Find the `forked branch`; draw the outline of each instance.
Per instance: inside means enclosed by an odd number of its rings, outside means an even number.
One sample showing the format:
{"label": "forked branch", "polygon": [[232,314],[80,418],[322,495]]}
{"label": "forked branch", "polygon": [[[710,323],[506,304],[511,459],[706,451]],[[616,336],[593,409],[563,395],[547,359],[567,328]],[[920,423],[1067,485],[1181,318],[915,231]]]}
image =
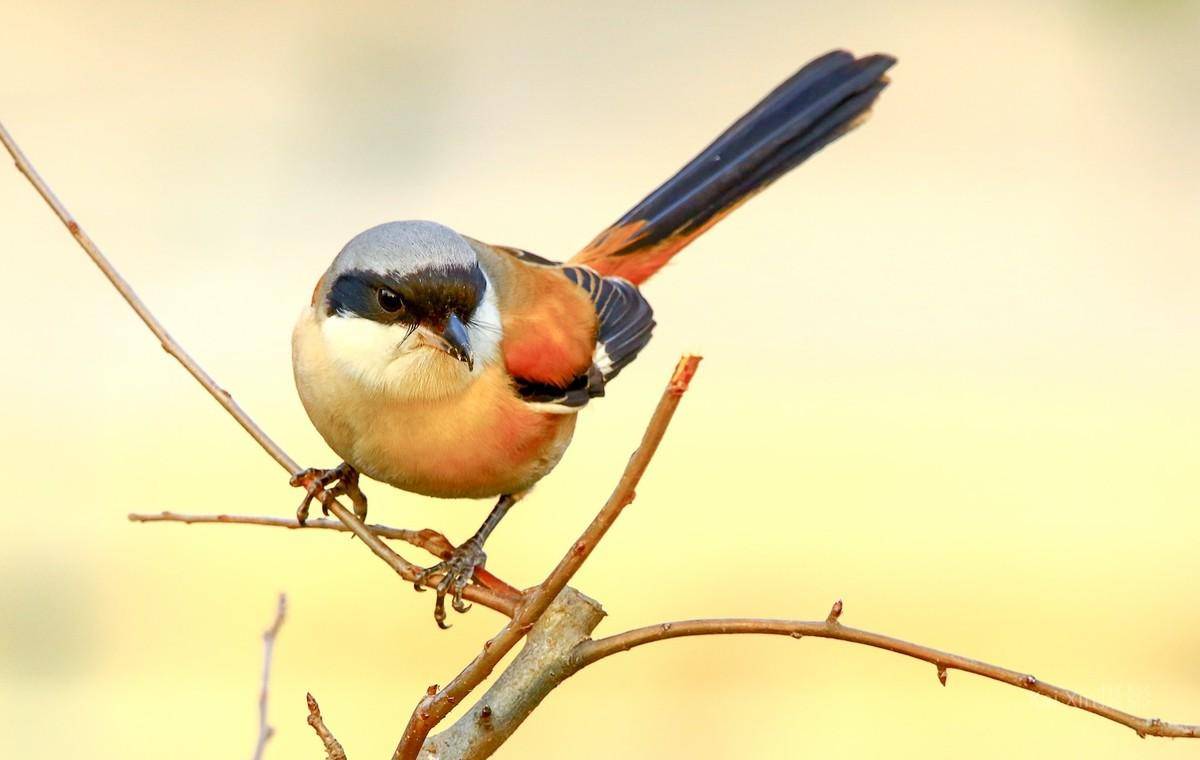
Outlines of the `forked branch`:
{"label": "forked branch", "polygon": [[415,708],[394,754],[394,760],[409,760],[416,758],[430,731],[438,723],[478,685],[490,674],[496,665],[533,627],[594,549],[624,508],[634,500],[636,487],[650,462],[700,362],[700,356],[686,355],[680,359],[652,416],[638,448],[631,457],[618,484],[601,510],[544,581],[527,596],[510,622],[494,637],[484,644],[483,649],[469,665],[443,689],[432,687]]}

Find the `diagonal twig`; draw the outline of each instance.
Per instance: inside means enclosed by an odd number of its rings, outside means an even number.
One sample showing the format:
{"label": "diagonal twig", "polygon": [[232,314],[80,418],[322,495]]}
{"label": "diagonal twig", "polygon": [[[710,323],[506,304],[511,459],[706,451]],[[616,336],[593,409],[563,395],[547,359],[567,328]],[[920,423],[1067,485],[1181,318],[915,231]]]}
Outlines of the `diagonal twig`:
{"label": "diagonal twig", "polygon": [[290,472],[297,473],[300,469],[287,453],[266,434],[233,399],[230,393],[219,386],[211,376],[176,342],[82,228],[41,177],[1,123],[0,139],[12,157],[18,169],[22,172],[81,247],[146,326],[158,339],[163,349],[180,363],[192,376],[246,431],[273,459]]}
{"label": "diagonal twig", "polygon": [[[179,362],[191,375],[241,426],[276,462],[294,477],[302,473],[302,469],[278,444],[274,442],[234,400],[231,394],[220,386],[172,337],[73,217],[45,182],[1,123],[0,140],[12,157],[18,170],[25,176],[89,257],[158,340],[162,348]],[[322,489],[317,494],[322,504],[375,554],[408,582],[416,581],[420,569],[403,558],[370,531],[354,514]],[[467,599],[501,611],[511,608],[511,603],[479,585],[469,585],[463,595]],[[428,581],[431,586],[437,581],[436,576]]]}
{"label": "diagonal twig", "polygon": [[461,673],[442,689],[432,687],[416,706],[393,756],[394,760],[410,760],[416,757],[430,731],[438,723],[477,686],[488,676],[499,662],[529,631],[570,580],[626,506],[634,500],[636,487],[651,460],[700,361],[700,356],[686,355],[680,359],[648,424],[639,447],[631,457],[615,489],[601,510],[548,576],[521,604],[510,622],[494,637],[485,643],[483,650]]}

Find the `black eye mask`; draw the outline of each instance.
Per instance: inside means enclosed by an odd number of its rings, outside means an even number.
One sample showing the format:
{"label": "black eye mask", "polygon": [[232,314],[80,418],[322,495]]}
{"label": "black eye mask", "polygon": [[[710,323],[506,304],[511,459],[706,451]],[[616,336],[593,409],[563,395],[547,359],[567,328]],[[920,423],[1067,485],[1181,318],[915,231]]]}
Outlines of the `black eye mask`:
{"label": "black eye mask", "polygon": [[350,314],[384,324],[432,325],[441,327],[452,314],[466,321],[474,313],[486,289],[486,281],[478,265],[470,267],[433,267],[399,276],[359,270],[341,274],[331,287],[326,303],[326,315]]}

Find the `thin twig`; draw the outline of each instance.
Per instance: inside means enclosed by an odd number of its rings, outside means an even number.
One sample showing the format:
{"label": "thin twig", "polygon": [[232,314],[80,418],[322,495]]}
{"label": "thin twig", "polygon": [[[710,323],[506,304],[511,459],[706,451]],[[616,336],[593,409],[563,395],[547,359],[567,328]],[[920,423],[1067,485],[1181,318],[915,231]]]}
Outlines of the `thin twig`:
{"label": "thin twig", "polygon": [[1141,737],[1150,736],[1185,738],[1200,738],[1200,726],[1164,722],[1157,718],[1142,718],[1105,705],[1076,692],[1041,681],[1033,676],[877,633],[844,626],[838,620],[842,611],[840,599],[825,621],[796,621],[761,619],[711,619],[668,622],[636,629],[604,638],[582,642],[576,648],[574,660],[575,671],[610,656],[646,644],[680,637],[737,634],[761,634],[789,636],[798,639],[808,636],[846,641],[886,650],[927,662],[936,667],[939,681],[945,686],[946,670],[951,669],[971,673],[1034,692],[1068,706],[1084,710],[1131,728]]}
{"label": "thin twig", "polygon": [[651,460],[700,361],[700,356],[685,355],[678,363],[651,418],[638,448],[631,457],[615,489],[598,514],[543,582],[519,606],[515,616],[449,684],[440,690],[433,686],[416,706],[394,754],[394,760],[411,760],[417,756],[429,732],[458,704],[491,673],[496,665],[533,626],[587,558],[626,505],[633,501],[636,487]]}
{"label": "thin twig", "polygon": [[326,760],[348,760],[342,746],[325,724],[318,703],[309,692],[306,697],[309,714],[307,721],[321,740],[326,752]]}
{"label": "thin twig", "polygon": [[[303,524],[290,517],[256,516],[224,514],[188,514],[169,511],[164,511],[157,513],[131,513],[126,517],[133,522],[177,522],[187,524],[244,524],[277,527],[293,530],[305,530],[312,529],[350,532],[349,528],[340,522],[323,518],[309,519]],[[441,558],[448,556],[454,547],[443,535],[430,529],[414,530],[392,527],[379,524],[367,524],[367,528],[374,534],[382,538],[402,540]]]}
{"label": "thin twig", "polygon": [[253,760],[261,760],[267,744],[274,734],[274,730],[268,721],[268,702],[271,666],[275,641],[285,619],[287,602],[286,595],[281,593],[278,598],[275,616],[273,621],[263,634],[263,663],[259,701],[259,725],[258,738],[253,755]]}
{"label": "thin twig", "polygon": [[[187,514],[165,511],[158,513],[130,513],[127,518],[133,522],[175,522],[187,524],[243,524],[276,527],[292,530],[303,530],[312,529],[351,532],[350,528],[341,522],[321,518],[307,520],[303,525],[293,518],[220,514]],[[404,541],[442,559],[449,559],[454,547],[444,535],[432,529],[412,530],[371,523],[365,527],[377,537]],[[521,592],[483,568],[475,568],[476,581],[512,603],[505,608],[496,610],[510,616],[514,605],[521,598]]]}
{"label": "thin twig", "polygon": [[[302,468],[277,444],[272,440],[232,398],[171,336],[50,189],[1,123],[0,140],[11,155],[17,167],[26,177],[94,263],[159,341],[162,348],[177,360],[274,460],[294,477],[302,473]],[[325,491],[319,491],[318,496],[322,504],[398,574],[409,582],[415,581],[420,569],[403,558],[368,530],[355,515]],[[498,597],[495,593],[473,584],[465,590],[464,597],[510,615],[511,603]],[[438,578],[429,578],[430,585],[435,584]]]}
{"label": "thin twig", "polygon": [[222,388],[203,369],[171,336],[59,200],[28,160],[6,129],[0,123],[0,140],[14,159],[16,166],[26,177],[90,258],[138,316],[158,339],[163,349],[180,363],[193,377],[246,431],[276,462],[293,474],[301,470],[291,457],[263,431],[233,399],[230,393]]}

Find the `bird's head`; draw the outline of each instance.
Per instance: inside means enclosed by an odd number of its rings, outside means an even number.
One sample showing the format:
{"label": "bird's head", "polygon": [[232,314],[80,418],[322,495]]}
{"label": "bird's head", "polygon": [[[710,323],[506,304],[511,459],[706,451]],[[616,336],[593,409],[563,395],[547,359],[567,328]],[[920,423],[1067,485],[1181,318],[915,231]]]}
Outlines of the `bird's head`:
{"label": "bird's head", "polygon": [[386,223],[360,233],[343,248],[323,277],[314,296],[314,306],[331,358],[341,369],[369,385],[407,398],[438,398],[461,389],[498,358],[501,328],[495,293],[468,240],[447,227],[423,220]]}

